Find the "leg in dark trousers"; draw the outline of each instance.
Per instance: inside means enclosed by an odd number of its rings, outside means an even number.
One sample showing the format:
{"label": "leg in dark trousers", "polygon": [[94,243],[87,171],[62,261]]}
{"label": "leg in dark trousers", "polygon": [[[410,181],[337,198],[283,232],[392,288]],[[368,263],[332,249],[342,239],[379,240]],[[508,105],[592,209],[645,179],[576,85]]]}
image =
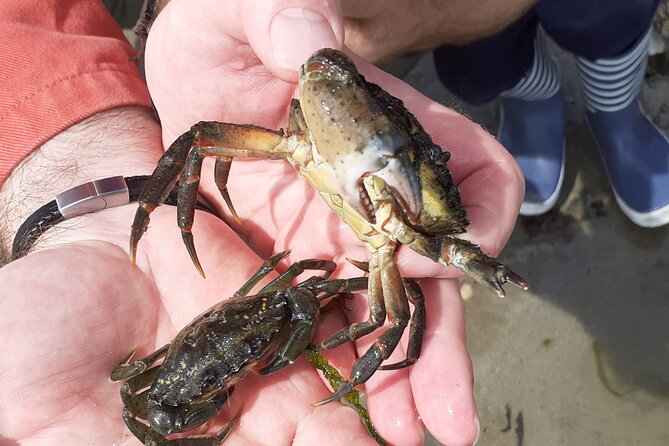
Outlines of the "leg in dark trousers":
{"label": "leg in dark trousers", "polygon": [[590,60],[612,57],[624,53],[648,29],[659,0],[543,0],[517,21],[500,33],[465,46],[444,45],[434,51],[435,66],[440,79],[447,89],[468,103],[476,106],[495,99],[503,92],[511,88],[522,78],[531,66],[533,57],[533,46],[538,22],[555,42],[567,51]]}
{"label": "leg in dark trousers", "polygon": [[564,104],[562,92],[559,88],[556,63],[551,59],[541,37],[536,31],[537,24],[561,47],[575,55],[586,109],[586,118],[599,149],[618,205],[633,222],[644,227],[655,227],[669,223],[669,142],[663,133],[646,117],[641,109],[637,96],[644,78],[651,22],[659,0],[542,0],[522,18],[500,33],[467,46],[444,46],[434,51],[435,65],[440,79],[449,90],[467,102],[477,105],[500,97],[501,116],[498,138],[513,155],[525,174],[526,194],[520,213],[524,215],[539,215],[548,211],[556,204],[564,175]]}
{"label": "leg in dark trousers", "polygon": [[448,90],[469,104],[479,105],[496,99],[502,91],[512,88],[529,69],[533,58],[533,42],[537,26],[537,19],[535,13],[531,11],[500,33],[465,46],[444,45],[434,51],[434,60],[437,73],[441,81]]}

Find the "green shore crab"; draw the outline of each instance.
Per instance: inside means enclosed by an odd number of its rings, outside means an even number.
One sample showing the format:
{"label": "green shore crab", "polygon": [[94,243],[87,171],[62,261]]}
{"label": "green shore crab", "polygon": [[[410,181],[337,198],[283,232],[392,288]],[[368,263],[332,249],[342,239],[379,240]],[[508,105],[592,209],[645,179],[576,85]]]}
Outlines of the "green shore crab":
{"label": "green shore crab", "polygon": [[[224,441],[239,417],[239,413],[214,435],[167,439],[172,434],[185,432],[204,425],[215,417],[234,390],[234,385],[252,371],[262,375],[278,371],[290,364],[302,354],[312,341],[320,312],[320,300],[336,295],[344,295],[367,289],[367,278],[327,280],[337,266],[331,261],[312,259],[297,262],[253,295],[248,295],[251,289],[287,255],[287,251],[273,256],[264,262],[258,271],[230,298],[215,305],[196,318],[179,332],[171,342],[142,359],[131,362],[134,352],[129,353],[111,373],[111,382],[124,380],[121,389],[121,397],[124,404],[123,418],[130,431],[145,445],[158,446],[215,446]],[[289,283],[306,270],[323,270],[323,276],[314,276],[294,286]],[[162,364],[152,366],[163,357]],[[148,425],[138,419],[147,420]]]}
{"label": "green shore crab", "polygon": [[[396,369],[413,364],[419,356],[425,320],[425,311],[410,312],[411,293],[407,294],[402,277],[394,260],[397,247],[404,245],[442,265],[453,265],[500,296],[505,295],[502,285],[508,282],[526,290],[527,283],[507,267],[482,252],[478,246],[457,237],[467,226],[466,212],[447,166],[450,154],[435,144],[403,102],[364,78],[345,54],[333,49],[322,49],[313,54],[301,68],[299,84],[299,100],[292,99],[287,133],[254,126],[201,121],[175,140],[162,157],[141,196],[131,233],[130,256],[134,263],[137,244],[149,225],[150,214],[179,180],[178,221],[186,247],[197,270],[204,275],[196,253],[191,230],[203,159],[208,156],[216,157],[215,181],[225,200],[232,206],[226,187],[231,162],[235,156],[287,160],[354,232],[369,252],[369,320],[352,325],[333,336],[340,343],[369,334],[389,320],[389,327],[353,365],[350,380],[341,385],[324,403],[338,399],[354,387],[367,381],[377,369]],[[411,328],[406,360],[393,364],[381,366],[398,344],[411,318]]]}

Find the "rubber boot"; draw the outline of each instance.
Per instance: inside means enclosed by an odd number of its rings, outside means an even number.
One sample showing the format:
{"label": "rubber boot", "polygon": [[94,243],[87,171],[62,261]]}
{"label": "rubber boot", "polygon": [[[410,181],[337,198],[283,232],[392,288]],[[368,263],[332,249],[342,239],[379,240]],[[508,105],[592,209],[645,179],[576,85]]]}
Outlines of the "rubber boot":
{"label": "rubber boot", "polygon": [[526,191],[519,214],[528,216],[540,215],[550,210],[557,202],[564,176],[565,164],[564,125],[564,97],[559,85],[557,66],[549,53],[541,34],[537,34],[534,44],[534,58],[532,66],[521,80],[513,88],[502,93],[500,100],[501,115],[498,139],[511,153],[521,168],[525,177]]}
{"label": "rubber boot", "polygon": [[637,96],[644,78],[647,61],[647,52],[651,31],[649,30],[632,49],[619,57],[592,61],[577,57],[577,66],[583,90],[586,107],[586,119],[597,145],[618,205],[626,216],[641,227],[656,227],[669,223],[669,142],[663,132],[645,115]]}

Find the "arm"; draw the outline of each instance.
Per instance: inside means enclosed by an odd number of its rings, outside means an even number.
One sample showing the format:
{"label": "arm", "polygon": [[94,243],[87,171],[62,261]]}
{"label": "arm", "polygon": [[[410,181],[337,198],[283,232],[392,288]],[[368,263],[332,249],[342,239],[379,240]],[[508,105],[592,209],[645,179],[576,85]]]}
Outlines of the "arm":
{"label": "arm", "polygon": [[499,32],[515,21],[537,2],[534,0],[454,0],[444,1],[422,0],[369,0],[362,2],[355,0],[342,0],[342,8],[345,19],[346,45],[359,55],[372,63],[387,62],[396,58],[434,49],[444,44],[457,45],[465,45]]}
{"label": "arm", "polygon": [[[135,64],[128,60],[135,53],[100,1],[59,2],[55,0],[40,3],[39,9],[25,2],[10,0],[0,3],[0,60],[5,61],[0,66],[0,220],[0,254],[6,260],[16,230],[26,217],[61,191],[81,183],[106,176],[148,173],[162,150],[154,132],[154,145],[135,145],[133,152],[126,149],[138,132],[150,132],[155,125],[148,110],[150,103],[148,92]],[[107,132],[128,135],[129,142],[117,137],[110,142],[102,136]],[[126,106],[114,112],[98,113]]]}

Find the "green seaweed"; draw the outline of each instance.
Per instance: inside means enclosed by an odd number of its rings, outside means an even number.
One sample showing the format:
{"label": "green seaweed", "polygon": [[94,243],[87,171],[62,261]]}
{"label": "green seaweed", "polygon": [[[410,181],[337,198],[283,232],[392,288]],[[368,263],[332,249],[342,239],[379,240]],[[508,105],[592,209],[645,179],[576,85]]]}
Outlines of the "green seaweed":
{"label": "green seaweed", "polygon": [[602,383],[605,389],[613,395],[619,397],[623,394],[614,389],[606,375],[605,366],[605,354],[601,351],[597,342],[593,342],[592,347],[594,355],[597,373],[598,378]]}
{"label": "green seaweed", "polygon": [[[379,434],[373,424],[366,408],[360,401],[361,394],[358,390],[354,389],[343,395],[342,401],[357,412],[361,421],[372,438],[380,445],[385,446],[386,442]],[[321,371],[333,389],[337,388],[345,381],[343,377],[336,368],[330,365],[329,361],[318,352],[311,349],[306,349],[305,355],[309,362],[317,369]]]}

